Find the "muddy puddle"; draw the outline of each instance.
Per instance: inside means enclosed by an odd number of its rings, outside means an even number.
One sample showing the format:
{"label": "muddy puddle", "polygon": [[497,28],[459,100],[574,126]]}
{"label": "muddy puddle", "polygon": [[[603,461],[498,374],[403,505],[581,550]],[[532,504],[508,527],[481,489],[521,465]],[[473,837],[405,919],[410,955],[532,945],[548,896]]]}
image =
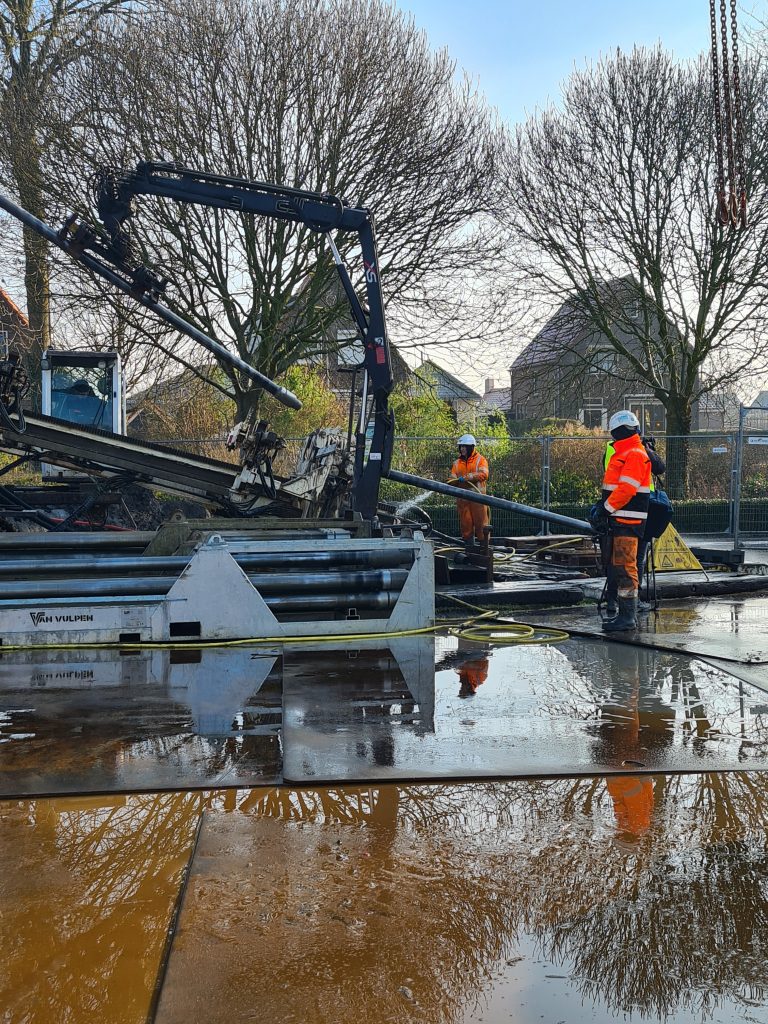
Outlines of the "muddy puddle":
{"label": "muddy puddle", "polygon": [[[293,789],[279,788],[0,803],[0,933],[5,963],[0,982],[3,1021],[47,1024],[51,1021],[179,1024],[266,1020],[281,1024],[346,1024],[423,1021],[432,1024],[643,1021],[732,1023],[768,1020],[768,850],[768,808],[760,774],[734,773]],[[189,877],[182,900],[183,867],[189,863]]]}

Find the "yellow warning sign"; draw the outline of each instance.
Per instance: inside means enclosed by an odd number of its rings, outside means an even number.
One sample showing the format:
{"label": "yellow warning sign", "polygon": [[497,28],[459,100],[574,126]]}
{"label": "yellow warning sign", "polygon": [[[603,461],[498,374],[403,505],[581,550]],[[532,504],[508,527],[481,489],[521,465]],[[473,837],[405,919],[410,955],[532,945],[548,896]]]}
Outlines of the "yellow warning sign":
{"label": "yellow warning sign", "polygon": [[657,572],[688,570],[703,570],[700,563],[682,539],[674,527],[670,524],[660,538],[655,541],[653,547],[653,557],[654,567]]}

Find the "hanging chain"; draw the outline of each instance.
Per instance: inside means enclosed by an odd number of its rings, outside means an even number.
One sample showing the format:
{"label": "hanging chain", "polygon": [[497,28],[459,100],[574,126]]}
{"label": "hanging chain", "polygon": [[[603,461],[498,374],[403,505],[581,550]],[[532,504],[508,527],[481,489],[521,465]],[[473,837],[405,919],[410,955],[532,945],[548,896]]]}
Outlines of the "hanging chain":
{"label": "hanging chain", "polygon": [[[723,227],[747,227],[746,174],[745,167],[742,105],[738,43],[736,0],[719,0],[719,35],[717,21],[717,0],[710,0],[710,26],[711,30],[713,107],[715,126],[715,149],[717,176],[716,211],[717,220]],[[728,15],[730,5],[730,54],[729,58]]]}
{"label": "hanging chain", "polygon": [[728,210],[730,220],[732,213],[736,206],[735,185],[735,158],[733,138],[733,118],[731,88],[731,78],[729,73],[728,48],[727,0],[720,0],[720,14],[723,94],[726,136],[725,137],[727,162]]}
{"label": "hanging chain", "polygon": [[738,41],[736,0],[730,0],[733,98],[735,129],[735,153],[736,175],[733,183],[737,202],[731,209],[731,220],[734,226],[739,225],[744,229],[747,225],[746,184],[746,176],[744,158],[743,133],[743,110],[741,97],[740,68]]}
{"label": "hanging chain", "polygon": [[716,12],[716,0],[710,0],[710,17],[712,49],[711,54],[713,89],[713,96],[715,127],[715,144],[717,168],[717,217],[721,224],[728,224],[728,209],[725,190],[725,180],[723,154],[723,132],[721,108],[721,93]]}

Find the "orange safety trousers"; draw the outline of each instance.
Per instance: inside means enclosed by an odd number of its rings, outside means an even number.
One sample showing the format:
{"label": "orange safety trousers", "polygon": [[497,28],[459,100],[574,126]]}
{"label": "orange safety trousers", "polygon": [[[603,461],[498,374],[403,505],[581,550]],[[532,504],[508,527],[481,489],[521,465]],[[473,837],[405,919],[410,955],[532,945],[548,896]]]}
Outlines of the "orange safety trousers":
{"label": "orange safety trousers", "polygon": [[471,502],[458,499],[457,504],[462,540],[469,540],[473,535],[479,541],[483,540],[483,528],[489,524],[489,516],[487,507]]}
{"label": "orange safety trousers", "polygon": [[639,580],[637,563],[638,551],[638,536],[627,533],[622,533],[619,527],[611,536],[610,562],[608,567],[609,587],[617,593],[620,598],[630,599],[637,596],[639,588]]}
{"label": "orange safety trousers", "polygon": [[651,824],[654,801],[653,781],[647,777],[619,775],[621,776],[609,776],[606,781],[606,787],[611,797],[616,821],[620,830],[635,837],[639,837],[648,831]]}
{"label": "orange safety trousers", "polygon": [[[487,507],[474,502],[457,499],[457,508],[462,539],[466,541],[474,536],[478,541],[483,541],[483,528],[490,523],[489,511]],[[475,485],[481,493],[485,493],[489,472],[487,460],[474,450],[467,460],[460,458],[455,461],[451,470],[451,476],[456,478],[462,477]]]}

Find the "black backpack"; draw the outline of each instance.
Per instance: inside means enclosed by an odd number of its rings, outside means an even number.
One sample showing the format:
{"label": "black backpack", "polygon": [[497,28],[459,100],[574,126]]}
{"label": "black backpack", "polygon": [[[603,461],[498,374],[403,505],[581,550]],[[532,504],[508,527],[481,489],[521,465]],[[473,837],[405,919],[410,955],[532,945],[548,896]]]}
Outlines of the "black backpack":
{"label": "black backpack", "polygon": [[648,515],[643,538],[646,542],[661,537],[673,518],[673,506],[666,492],[658,488],[649,495]]}

